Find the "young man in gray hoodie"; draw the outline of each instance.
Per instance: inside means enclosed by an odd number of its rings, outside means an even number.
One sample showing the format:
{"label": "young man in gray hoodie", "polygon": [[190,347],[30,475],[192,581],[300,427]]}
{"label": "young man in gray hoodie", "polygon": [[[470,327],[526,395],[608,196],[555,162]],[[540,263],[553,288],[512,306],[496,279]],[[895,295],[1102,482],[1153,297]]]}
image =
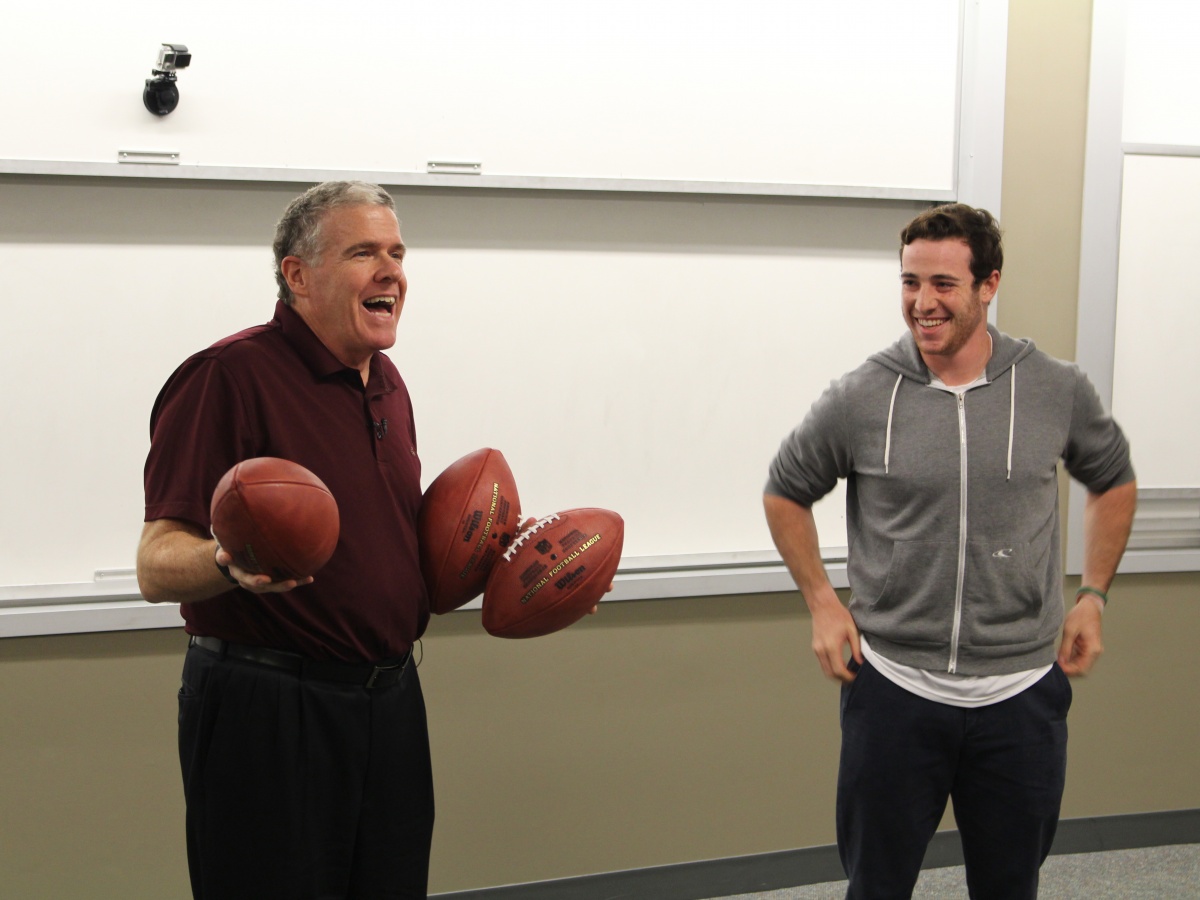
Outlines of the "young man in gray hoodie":
{"label": "young man in gray hoodie", "polygon": [[[849,881],[848,898],[910,897],[927,846],[951,799],[961,839],[972,898],[1032,898],[1056,828],[1065,776],[1069,676],[1086,674],[1101,652],[1101,613],[1131,526],[1137,491],[1126,439],[1080,370],[987,326],[986,310],[1001,282],[1002,254],[1000,227],[987,211],[953,203],[922,212],[901,233],[901,307],[909,333],[830,386],[782,446],[770,469],[764,502],[771,533],[812,614],[813,649],[826,675],[841,682],[842,745],[837,794],[837,843]],[[1057,466],[1058,461],[1087,488],[1083,583],[1064,616]],[[811,507],[841,479],[847,479],[849,609],[841,604],[825,573]]]}

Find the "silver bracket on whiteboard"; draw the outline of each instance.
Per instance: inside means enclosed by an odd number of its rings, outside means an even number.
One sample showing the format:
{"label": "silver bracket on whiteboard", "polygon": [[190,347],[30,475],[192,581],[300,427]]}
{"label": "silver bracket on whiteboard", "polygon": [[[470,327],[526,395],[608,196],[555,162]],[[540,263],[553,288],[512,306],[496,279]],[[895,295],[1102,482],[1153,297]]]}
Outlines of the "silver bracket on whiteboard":
{"label": "silver bracket on whiteboard", "polygon": [[476,175],[482,174],[482,163],[474,162],[428,161],[426,169],[427,174],[443,174]]}
{"label": "silver bracket on whiteboard", "polygon": [[118,152],[118,161],[122,163],[141,164],[179,165],[181,153],[177,151],[157,151],[123,150]]}

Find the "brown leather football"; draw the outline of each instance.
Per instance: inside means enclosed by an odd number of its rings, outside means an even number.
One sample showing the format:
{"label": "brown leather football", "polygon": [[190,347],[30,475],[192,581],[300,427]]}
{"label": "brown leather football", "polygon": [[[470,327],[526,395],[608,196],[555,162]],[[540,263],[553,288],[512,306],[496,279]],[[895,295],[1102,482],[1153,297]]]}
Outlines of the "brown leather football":
{"label": "brown leather football", "polygon": [[440,614],[459,608],[482,593],[493,565],[517,534],[520,522],[520,502],[514,478],[505,458],[499,450],[484,448],[466,455],[449,466],[429,485],[423,497],[418,519],[418,540],[421,570],[429,593],[431,611]]}
{"label": "brown leather football", "polygon": [[589,613],[604,596],[618,568],[623,542],[623,518],[613,511],[597,508],[579,508],[556,513],[541,519],[522,532],[494,566],[484,593],[482,623],[491,635],[509,638],[524,638],[545,635],[565,628]]}
{"label": "brown leather football", "polygon": [[314,574],[327,563],[336,547],[341,526],[337,504],[327,486],[305,467],[287,460],[271,457],[256,457],[237,463],[221,478],[213,494],[210,511],[213,534],[223,548],[232,555],[237,566],[251,572],[268,574],[276,581],[306,577]]}

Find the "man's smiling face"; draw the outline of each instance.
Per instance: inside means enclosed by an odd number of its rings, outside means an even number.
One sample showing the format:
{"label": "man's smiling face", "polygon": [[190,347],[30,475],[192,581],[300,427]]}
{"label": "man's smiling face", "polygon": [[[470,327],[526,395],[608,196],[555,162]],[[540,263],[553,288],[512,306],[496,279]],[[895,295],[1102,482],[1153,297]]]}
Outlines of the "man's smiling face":
{"label": "man's smiling face", "polygon": [[986,307],[995,294],[999,279],[998,271],[976,285],[971,270],[972,253],[966,242],[960,239],[933,240],[919,239],[903,247],[901,258],[902,313],[924,359],[936,356],[949,363],[973,338],[981,339],[986,330]]}
{"label": "man's smiling face", "polygon": [[407,287],[403,264],[405,249],[395,214],[385,206],[357,205],[333,208],[321,220],[319,257],[307,261],[288,256],[285,271],[294,296],[293,306],[326,347],[345,365],[361,370],[365,379],[372,353],[393,347]]}

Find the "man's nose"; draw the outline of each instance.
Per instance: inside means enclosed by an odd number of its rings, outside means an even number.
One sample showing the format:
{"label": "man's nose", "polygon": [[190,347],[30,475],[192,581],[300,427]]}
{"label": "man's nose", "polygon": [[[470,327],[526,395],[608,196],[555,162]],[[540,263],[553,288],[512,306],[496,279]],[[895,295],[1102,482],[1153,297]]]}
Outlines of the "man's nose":
{"label": "man's nose", "polygon": [[917,291],[916,307],[920,309],[927,310],[935,308],[937,305],[936,293],[931,285],[924,285]]}
{"label": "man's nose", "polygon": [[397,281],[401,278],[403,271],[401,262],[389,256],[382,265],[377,276],[378,280]]}

